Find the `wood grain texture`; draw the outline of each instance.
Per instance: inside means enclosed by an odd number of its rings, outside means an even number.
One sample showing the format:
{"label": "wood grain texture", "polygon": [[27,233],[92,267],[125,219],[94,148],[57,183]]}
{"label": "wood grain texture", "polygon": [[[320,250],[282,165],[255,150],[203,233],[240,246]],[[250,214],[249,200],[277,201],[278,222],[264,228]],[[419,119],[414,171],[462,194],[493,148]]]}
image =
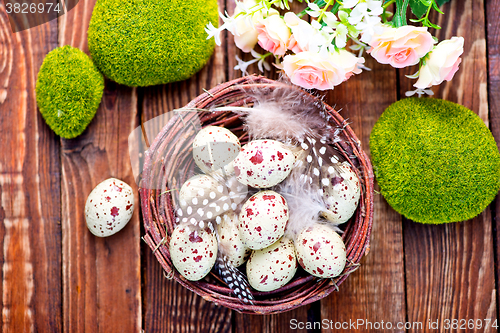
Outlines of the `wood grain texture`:
{"label": "wood grain texture", "polygon": [[[361,319],[372,322],[389,321],[393,322],[404,321],[405,315],[404,272],[401,217],[390,208],[381,195],[375,195],[374,210],[374,218],[370,244],[370,251],[361,262],[361,267],[348,278],[345,283],[340,286],[340,291],[332,293],[329,297],[322,300],[321,317],[334,322],[347,322]],[[389,66],[378,64],[373,58],[365,54],[366,64],[373,71],[365,71],[340,85],[327,95],[327,102],[331,105],[335,105],[343,117],[348,121],[360,140],[365,151],[369,154],[369,136],[374,125],[385,108],[397,100],[396,90],[397,86],[395,70]],[[351,328],[345,331],[370,331],[370,326],[361,326],[353,330]],[[327,333],[336,329],[327,329]]]}
{"label": "wood grain texture", "polygon": [[[148,247],[143,243],[143,252],[146,258],[145,279],[145,317],[144,328],[146,332],[230,332],[232,315],[230,310],[216,305],[203,299],[175,282],[165,278],[162,268]],[[143,88],[142,123],[187,104],[191,100],[203,92],[203,89],[209,89],[227,80],[226,71],[227,65],[225,40],[222,46],[215,48],[215,52],[207,65],[198,73],[188,80],[161,86]],[[225,5],[224,0],[219,0],[219,9],[223,10]],[[148,138],[150,143],[155,138]]]}
{"label": "wood grain texture", "polygon": [[62,328],[61,263],[60,184],[59,141],[46,124],[37,109],[35,97],[36,78],[44,57],[57,43],[56,22],[51,22],[16,34],[12,33],[3,4],[0,4],[0,113],[0,127],[2,152],[0,158],[0,260],[2,264],[2,283],[0,287],[2,298],[2,327],[4,332],[60,332]]}
{"label": "wood grain texture", "polygon": [[[488,73],[488,92],[490,123],[490,128],[495,138],[498,148],[500,141],[500,19],[500,1],[496,0],[486,0],[485,4],[486,20]],[[497,197],[493,204],[494,224],[494,240],[496,258],[495,256],[496,280],[497,302],[500,298],[499,290],[500,284],[498,278],[500,275],[500,269],[499,265],[500,251],[498,247],[500,236],[500,201]],[[499,306],[497,303],[497,310]]]}
{"label": "wood grain texture", "polygon": [[[244,314],[234,312],[233,328],[234,332],[286,332],[290,331],[291,320],[296,320],[299,322],[306,322],[314,318],[319,320],[320,316],[320,304],[318,303],[295,309],[281,314],[260,316]],[[228,81],[242,76],[242,72],[233,68],[237,65],[236,56],[246,61],[253,59],[251,55],[243,52],[235,46],[233,36],[229,33],[227,37],[228,71]],[[281,74],[271,64],[271,71],[260,72],[256,64],[253,64],[248,67],[248,74],[259,74],[277,80],[280,78]],[[295,12],[300,12],[306,6],[298,2],[291,3],[291,10]],[[233,13],[235,8],[235,1],[228,0],[226,4],[226,9],[229,13]],[[269,57],[267,60],[270,64],[273,58]],[[265,51],[261,50],[257,52],[265,53]],[[299,329],[298,332],[305,331]]]}
{"label": "wood grain texture", "polygon": [[[118,178],[130,184],[137,194],[128,153],[128,135],[138,126],[137,99],[136,89],[118,85],[107,80],[103,99],[95,117],[85,132],[78,139],[62,140],[62,209],[63,255],[64,311],[64,331],[71,332],[139,332],[142,324],[141,291],[139,201],[136,195],[134,215],[127,226],[117,234],[107,238],[99,238],[92,235],[87,229],[84,214],[85,203],[88,195],[97,184],[110,177]],[[59,18],[59,44],[78,47],[88,54],[86,33],[95,1],[80,1],[76,7],[67,14]]]}
{"label": "wood grain texture", "polygon": [[[405,221],[404,226],[408,320],[426,323],[438,320],[442,322],[447,319],[490,319],[494,321],[497,317],[491,211],[488,207],[482,214],[472,220],[460,223],[434,226]],[[435,34],[441,41],[458,35],[465,37],[463,60],[459,71],[453,80],[433,89],[435,97],[442,98],[464,105],[476,112],[488,124],[487,76],[484,6],[483,1],[453,1],[443,7],[446,17],[435,15],[431,18],[443,28]],[[402,74],[411,74],[409,69],[400,73],[402,96],[406,90],[411,90],[413,81],[406,79]],[[484,328],[469,331],[483,331]],[[496,331],[490,327],[488,331]]]}

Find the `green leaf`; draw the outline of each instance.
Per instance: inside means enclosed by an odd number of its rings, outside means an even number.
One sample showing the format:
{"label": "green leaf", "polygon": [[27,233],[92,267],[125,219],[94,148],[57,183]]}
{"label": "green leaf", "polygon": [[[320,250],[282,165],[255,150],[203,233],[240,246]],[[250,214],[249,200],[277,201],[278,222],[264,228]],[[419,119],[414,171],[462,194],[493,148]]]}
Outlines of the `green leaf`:
{"label": "green leaf", "polygon": [[392,22],[396,28],[399,27],[406,25],[406,14],[408,6],[410,0],[396,0],[396,13]]}
{"label": "green leaf", "polygon": [[410,0],[409,5],[413,14],[418,18],[422,18],[426,13],[430,4],[426,4],[427,1],[415,0]]}
{"label": "green leaf", "polygon": [[334,14],[336,14],[338,11],[340,7],[340,3],[336,2],[332,8],[331,11]]}
{"label": "green leaf", "polygon": [[439,7],[440,7],[445,3],[450,2],[450,0],[435,0]]}

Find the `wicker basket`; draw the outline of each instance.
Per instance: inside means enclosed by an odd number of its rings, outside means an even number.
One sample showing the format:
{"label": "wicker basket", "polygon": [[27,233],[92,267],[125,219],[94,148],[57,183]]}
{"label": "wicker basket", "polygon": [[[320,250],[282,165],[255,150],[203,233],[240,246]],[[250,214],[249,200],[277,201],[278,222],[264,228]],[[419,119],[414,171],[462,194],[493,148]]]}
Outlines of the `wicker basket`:
{"label": "wicker basket", "polygon": [[[293,280],[280,289],[270,292],[254,292],[255,300],[253,305],[245,304],[231,294],[231,290],[213,273],[199,281],[188,281],[175,270],[170,259],[168,244],[176,219],[173,207],[173,199],[167,185],[170,169],[177,163],[176,159],[180,151],[191,151],[190,144],[171,146],[167,143],[180,139],[180,133],[190,121],[196,120],[203,126],[214,125],[228,128],[240,137],[242,144],[248,141],[248,137],[243,131],[243,125],[238,115],[231,112],[186,112],[179,116],[173,117],[157,136],[146,154],[140,189],[141,202],[145,231],[144,240],[150,247],[165,271],[167,277],[174,279],[185,287],[201,296],[206,300],[245,313],[270,314],[283,312],[318,300],[330,294],[356,269],[364,253],[368,251],[373,214],[373,173],[370,161],[360,146],[360,142],[350,127],[346,125],[344,120],[334,109],[307,92],[303,92],[305,98],[316,99],[330,115],[332,124],[345,127],[341,134],[343,141],[338,143],[336,148],[355,166],[362,185],[361,201],[355,215],[345,226],[345,231],[342,237],[346,245],[348,263],[342,275],[333,279],[321,279],[314,277],[299,268]],[[277,88],[298,89],[263,77],[249,76],[222,84],[199,96],[188,104],[185,108],[209,109],[214,106],[237,106],[252,105],[253,101],[245,92],[251,89],[267,89],[271,91]],[[180,181],[185,181],[192,173],[194,167],[192,163],[181,171]]]}

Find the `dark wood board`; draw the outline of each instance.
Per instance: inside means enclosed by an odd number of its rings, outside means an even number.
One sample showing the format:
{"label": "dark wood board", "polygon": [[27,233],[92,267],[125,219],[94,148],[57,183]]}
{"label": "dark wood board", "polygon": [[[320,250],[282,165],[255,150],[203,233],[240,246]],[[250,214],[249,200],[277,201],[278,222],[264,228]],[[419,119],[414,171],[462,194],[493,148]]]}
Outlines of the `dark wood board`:
{"label": "dark wood board", "polygon": [[[469,221],[437,226],[425,225],[406,220],[404,224],[404,234],[408,322],[421,322],[427,329],[430,322],[438,322],[439,331],[459,331],[455,325],[449,330],[445,330],[447,324],[457,320],[460,326],[472,319],[490,319],[493,324],[497,318],[494,261],[491,211],[488,207],[481,215]],[[440,41],[459,35],[465,38],[464,52],[460,70],[452,81],[433,88],[436,97],[446,99],[466,106],[475,112],[488,124],[487,72],[484,6],[483,1],[453,1],[442,8],[452,19],[447,19],[439,15],[433,15],[431,19],[442,27],[436,34]],[[401,86],[400,93],[403,97],[406,90],[413,90],[411,86],[415,81],[405,78],[403,74],[413,74],[408,70],[401,70],[400,74]],[[466,331],[497,331],[491,327],[486,330],[472,326]],[[419,332],[418,328],[410,331]]]}
{"label": "dark wood board", "polygon": [[[145,321],[144,328],[146,332],[231,332],[232,313],[229,309],[217,306],[205,300],[176,283],[166,278],[161,267],[148,246],[143,244],[146,261],[144,280],[145,284]],[[224,42],[223,46],[216,48],[207,66],[190,79],[182,82],[169,84],[161,87],[149,87],[143,89],[142,121],[145,122],[172,110],[183,107],[191,100],[203,92],[203,89],[209,89],[227,80],[226,71],[227,55]],[[219,4],[220,10],[225,7],[224,1],[220,0]]]}
{"label": "dark wood board", "polygon": [[[500,19],[500,1],[485,0],[486,26],[486,33],[488,76],[488,90],[489,116],[490,128],[497,142],[497,147],[499,147],[500,137]],[[499,261],[500,251],[498,247],[500,236],[500,201],[497,197],[492,205],[493,225],[493,232],[494,240],[493,242],[495,259],[496,281],[497,319],[498,317],[499,306],[498,301],[500,296],[499,291],[500,284],[498,279],[500,272]]]}
{"label": "dark wood board", "polygon": [[[117,177],[137,188],[128,153],[128,135],[141,123],[186,104],[205,90],[242,74],[232,69],[236,64],[235,55],[243,56],[235,47],[230,36],[224,39],[207,66],[191,79],[167,85],[144,88],[130,88],[106,81],[105,95],[95,118],[81,137],[71,140],[62,140],[51,131],[37,110],[34,89],[37,73],[45,55],[56,46],[70,44],[88,53],[86,34],[95,0],[81,0],[75,9],[55,21],[15,34],[11,32],[4,6],[0,1],[0,182],[0,219],[2,326],[4,332],[198,332],[290,332],[292,320],[299,322],[341,322],[360,319],[372,322],[423,322],[450,319],[498,319],[499,224],[500,201],[496,200],[484,213],[471,221],[439,226],[423,225],[406,220],[390,208],[381,195],[375,195],[375,212],[370,252],[361,262],[361,267],[340,286],[340,290],[319,302],[282,314],[269,316],[243,315],[207,302],[166,277],[151,251],[141,240],[141,222],[137,197],[135,215],[123,231],[107,239],[95,238],[86,228],[83,210],[87,196],[98,183],[109,177]],[[460,69],[453,81],[434,88],[436,96],[465,105],[480,115],[500,143],[500,0],[453,0],[444,6],[445,16],[433,15],[432,19],[444,28],[436,34],[440,40],[457,35],[465,36],[465,51]],[[371,72],[362,73],[326,94],[326,101],[342,111],[367,151],[371,129],[385,108],[404,95],[414,81],[404,78],[416,69],[397,70],[377,64],[370,56],[366,56]],[[233,0],[219,0],[220,9],[234,10]],[[442,327],[438,330],[409,329],[410,333],[447,331]],[[376,331],[365,326],[341,331]],[[274,70],[264,75],[277,79],[280,75]],[[302,332],[336,331],[325,329],[296,330]],[[257,72],[256,66],[250,66],[249,73]],[[482,332],[485,328],[464,330]]]}
{"label": "dark wood board", "polygon": [[[125,87],[106,80],[105,92],[96,116],[82,135],[75,140],[61,140],[62,185],[63,283],[63,304],[64,332],[130,332],[139,331],[142,326],[141,291],[140,241],[139,203],[137,194],[135,198],[135,209],[132,219],[124,229],[111,237],[103,238],[96,237],[89,232],[86,225],[84,214],[85,203],[88,195],[97,184],[111,176],[129,183],[136,192],[128,151],[128,136],[139,124],[136,89]],[[76,7],[67,14],[59,18],[59,45],[71,45],[79,48],[88,54],[87,39],[87,29],[95,1],[80,1]]]}
{"label": "dark wood board", "polygon": [[[403,250],[401,217],[391,209],[380,194],[376,194],[374,198],[374,218],[369,253],[361,262],[360,268],[350,276],[340,287],[340,291],[333,293],[321,302],[322,318],[335,323],[351,323],[360,319],[373,322],[389,321],[394,322],[404,321],[406,311],[405,307]],[[366,66],[372,69],[357,75],[328,93],[327,100],[330,105],[334,105],[348,121],[360,140],[365,151],[369,153],[369,135],[375,123],[385,108],[397,100],[397,75],[396,70],[388,66],[378,64],[370,55],[365,54]],[[365,331],[368,326],[360,325],[354,328],[349,325],[348,331]],[[325,331],[335,331],[335,327],[330,324]]]}
{"label": "dark wood board", "polygon": [[60,189],[60,163],[59,159],[60,145],[57,137],[49,130],[37,109],[34,90],[38,71],[46,54],[57,45],[57,26],[55,22],[13,34],[2,3],[0,10],[0,111],[0,127],[2,152],[0,158],[0,237],[2,272],[2,283],[0,290],[2,297],[2,327],[4,332],[27,332],[31,331],[62,332],[61,258]]}

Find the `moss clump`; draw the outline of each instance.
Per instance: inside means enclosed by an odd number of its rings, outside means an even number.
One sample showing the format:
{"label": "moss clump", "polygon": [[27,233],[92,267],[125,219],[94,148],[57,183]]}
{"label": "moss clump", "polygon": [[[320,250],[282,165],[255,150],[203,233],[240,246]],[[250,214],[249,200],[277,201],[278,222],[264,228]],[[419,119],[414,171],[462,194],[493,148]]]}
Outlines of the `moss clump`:
{"label": "moss clump", "polygon": [[91,55],[99,69],[109,78],[121,84],[132,86],[145,86],[168,83],[187,79],[200,70],[208,61],[214,49],[214,39],[207,40],[205,27],[210,21],[216,27],[218,23],[218,8],[216,0],[99,0],[95,6],[88,30],[88,42]]}
{"label": "moss clump", "polygon": [[92,61],[85,53],[78,49],[67,45],[53,50],[47,54],[41,66],[36,84],[36,98],[39,109],[46,122],[56,134],[68,139],[73,138],[81,134],[93,118],[102,98],[104,87],[104,78]]}
{"label": "moss clump", "polygon": [[423,223],[440,223],[464,221],[480,214],[494,198],[500,187],[500,155],[493,137],[480,118],[470,110],[460,105],[447,101],[428,98],[413,98],[402,100],[393,104],[386,109],[374,127],[370,139],[370,147],[375,173],[383,195],[387,201],[396,211],[412,220]]}

